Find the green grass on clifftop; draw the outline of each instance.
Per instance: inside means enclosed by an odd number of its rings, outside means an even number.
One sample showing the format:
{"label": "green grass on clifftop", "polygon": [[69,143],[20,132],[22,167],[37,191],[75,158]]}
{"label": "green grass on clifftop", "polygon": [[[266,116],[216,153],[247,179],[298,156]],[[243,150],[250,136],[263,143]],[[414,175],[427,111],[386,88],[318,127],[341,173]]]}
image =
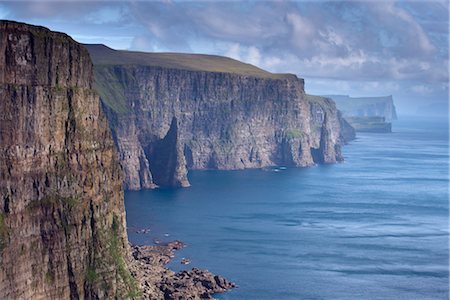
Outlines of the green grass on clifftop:
{"label": "green grass on clifftop", "polygon": [[335,107],[334,103],[328,98],[321,96],[306,94],[306,99],[311,103],[315,103],[319,105],[324,109],[331,109]]}
{"label": "green grass on clifftop", "polygon": [[133,51],[115,50],[101,44],[86,44],[85,46],[88,50],[95,65],[139,65],[160,67],[172,69],[212,72],[228,73],[252,76],[256,77],[277,79],[290,77],[295,78],[294,74],[276,74],[268,72],[253,65],[245,63],[226,57],[213,55],[197,54],[173,53],[150,53]]}
{"label": "green grass on clifftop", "polygon": [[117,113],[122,114],[128,113],[130,110],[125,93],[126,87],[124,86],[124,82],[120,82],[112,70],[106,67],[100,66],[94,66],[94,71],[95,83],[94,85],[95,89],[99,94],[103,102],[107,105],[114,111]]}

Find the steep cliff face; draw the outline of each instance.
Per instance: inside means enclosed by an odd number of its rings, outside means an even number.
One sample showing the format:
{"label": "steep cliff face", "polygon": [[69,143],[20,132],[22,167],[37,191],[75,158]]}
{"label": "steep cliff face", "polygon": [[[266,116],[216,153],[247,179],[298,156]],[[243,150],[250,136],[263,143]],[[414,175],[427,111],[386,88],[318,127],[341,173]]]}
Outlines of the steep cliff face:
{"label": "steep cliff face", "polygon": [[[337,109],[334,101],[325,97],[310,95],[306,95],[306,99],[310,105],[311,109],[310,113],[313,119],[311,123],[312,128],[320,126],[319,148],[315,147],[310,148],[313,155],[313,161],[316,163],[329,163],[343,160],[341,149],[342,145],[354,139],[356,135],[353,127],[342,117],[341,112]],[[329,150],[333,147],[335,148],[335,152]],[[333,154],[337,158],[333,161]],[[317,129],[311,133],[316,134]]]}
{"label": "steep cliff face", "polygon": [[390,122],[397,119],[397,115],[396,110],[392,96],[376,97],[351,97],[344,95],[331,95],[327,96],[336,102],[337,106],[343,113],[344,117],[384,117],[386,122]]}
{"label": "steep cliff face", "polygon": [[45,28],[12,22],[0,21],[0,211],[0,299],[45,299],[122,298],[137,291],[124,260],[127,247],[125,225],[121,171],[106,119],[101,110],[99,98],[92,89],[92,65],[87,50],[64,34],[52,32]]}
{"label": "steep cliff face", "polygon": [[[241,169],[280,165],[299,166],[309,166],[315,163],[332,163],[342,160],[341,146],[345,139],[341,130],[343,122],[333,102],[323,98],[306,98],[303,80],[288,74],[272,74],[252,66],[227,58],[201,55],[161,54],[116,51],[101,45],[87,45],[94,62],[96,88],[100,94],[119,148],[126,175],[125,186],[130,189],[150,188],[156,185],[182,186],[187,184],[185,162],[188,169]],[[162,165],[154,162],[160,155],[172,157],[168,160],[177,162],[176,172],[162,169]],[[166,136],[176,136],[176,143],[165,143]],[[175,117],[177,126],[176,131],[171,129]]]}

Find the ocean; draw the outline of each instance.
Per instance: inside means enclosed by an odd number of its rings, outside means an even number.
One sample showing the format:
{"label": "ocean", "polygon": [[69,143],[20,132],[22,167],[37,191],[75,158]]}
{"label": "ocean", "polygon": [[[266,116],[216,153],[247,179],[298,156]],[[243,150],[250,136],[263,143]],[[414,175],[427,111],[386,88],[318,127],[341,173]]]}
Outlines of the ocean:
{"label": "ocean", "polygon": [[[169,267],[175,270],[194,267],[205,268],[236,283],[239,287],[223,294],[214,295],[219,299],[449,299],[449,285],[448,120],[401,117],[393,125],[393,134],[360,133],[357,138],[344,148],[345,162],[332,165],[321,165],[309,168],[270,168],[262,170],[224,171],[190,171],[189,176],[192,187],[185,189],[160,189],[125,193],[128,228],[150,228],[150,233],[142,234],[133,229],[128,231],[130,242],[137,244],[153,244],[153,240],[167,241],[178,239],[186,243],[187,247],[177,252]],[[179,264],[182,257],[192,259],[189,266]]]}

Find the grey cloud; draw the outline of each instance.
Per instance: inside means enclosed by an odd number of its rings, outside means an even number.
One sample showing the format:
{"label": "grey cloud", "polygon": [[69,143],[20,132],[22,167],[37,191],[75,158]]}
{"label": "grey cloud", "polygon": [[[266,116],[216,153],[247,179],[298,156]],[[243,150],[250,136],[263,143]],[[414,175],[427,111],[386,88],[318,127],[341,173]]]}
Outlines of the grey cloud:
{"label": "grey cloud", "polygon": [[[31,20],[48,19],[54,21],[59,20],[70,21],[85,26],[91,24],[114,24],[118,25],[125,22],[126,10],[128,5],[126,2],[86,1],[47,1],[4,1],[0,3],[8,14],[7,16],[14,19],[20,19]],[[110,11],[116,10],[115,18],[102,23],[103,11]]]}
{"label": "grey cloud", "polygon": [[260,66],[275,72],[291,72],[307,78],[340,79],[351,81],[384,82],[395,81],[431,83],[435,81],[446,84],[448,76],[448,1],[371,1],[291,2],[287,1],[209,2],[164,2],[142,1],[120,2],[41,2],[30,5],[25,2],[13,3],[2,2],[12,13],[13,17],[21,19],[57,19],[72,20],[76,24],[69,28],[79,35],[92,31],[92,35],[130,35],[131,43],[122,47],[136,50],[163,51],[199,52],[231,56]]}
{"label": "grey cloud", "polygon": [[[184,3],[138,2],[133,4],[132,13],[137,21],[147,27],[148,35],[139,37],[140,44],[135,43],[134,47],[145,45],[179,51],[198,51],[196,43],[203,44],[218,40],[231,48],[238,43],[241,53],[234,55],[240,58],[249,57],[248,51],[257,49],[260,56],[261,66],[280,72],[288,70],[303,75],[360,79],[375,79],[381,76],[397,80],[407,79],[448,80],[448,75],[443,64],[448,47],[443,38],[432,37],[428,32],[430,25],[428,16],[416,17],[427,5],[423,3],[406,5],[383,1],[384,2],[334,2],[326,3],[298,2],[250,2],[214,3],[206,2]],[[437,14],[440,21],[434,23],[432,32],[440,31],[445,32],[449,20],[440,11],[441,3],[431,3],[429,8]],[[224,49],[217,54],[231,53],[231,49]],[[428,68],[417,68],[421,65],[428,65]],[[420,23],[419,19],[427,24]]]}

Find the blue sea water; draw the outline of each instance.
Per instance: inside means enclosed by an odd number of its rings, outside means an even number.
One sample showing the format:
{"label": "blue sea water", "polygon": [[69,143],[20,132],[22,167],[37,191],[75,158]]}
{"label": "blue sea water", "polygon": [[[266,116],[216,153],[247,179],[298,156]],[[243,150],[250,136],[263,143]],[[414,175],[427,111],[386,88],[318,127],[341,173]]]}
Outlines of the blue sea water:
{"label": "blue sea water", "polygon": [[[285,170],[194,171],[189,174],[192,187],[185,189],[164,189],[126,193],[125,200],[130,242],[140,244],[152,244],[154,238],[164,241],[179,239],[189,245],[178,253],[169,266],[175,270],[193,267],[206,268],[237,283],[240,288],[215,296],[219,299],[449,299],[449,265],[448,142],[448,124],[446,120],[435,120],[403,118],[394,123],[394,134],[359,134],[357,139],[344,148],[345,163],[317,166],[303,169],[289,168]],[[135,228],[151,228],[149,234],[137,234]],[[191,265],[186,266],[179,264],[182,257],[191,258]]]}

